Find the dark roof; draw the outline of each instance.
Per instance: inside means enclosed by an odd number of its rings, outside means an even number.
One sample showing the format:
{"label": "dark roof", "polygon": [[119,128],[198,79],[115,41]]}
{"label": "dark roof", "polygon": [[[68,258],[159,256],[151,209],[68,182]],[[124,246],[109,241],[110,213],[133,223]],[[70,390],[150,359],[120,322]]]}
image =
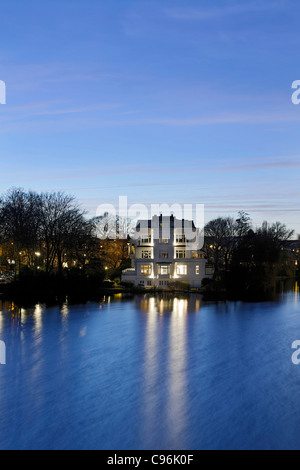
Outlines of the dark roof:
{"label": "dark roof", "polygon": [[[166,216],[163,216],[162,214],[158,217],[159,221],[160,227],[164,220],[166,221],[166,219],[170,218],[170,228],[172,229],[177,228],[181,228],[179,227],[185,228],[185,222],[190,222],[192,223],[192,227],[195,231],[196,229],[195,225],[193,221],[185,221],[185,219],[178,219],[172,215],[170,217]],[[143,227],[141,228],[146,228],[144,222],[147,224],[148,222],[148,229],[152,228],[152,223],[154,218],[152,219],[147,221],[141,221],[137,224],[136,228],[138,231],[141,227],[141,222],[143,222]]]}

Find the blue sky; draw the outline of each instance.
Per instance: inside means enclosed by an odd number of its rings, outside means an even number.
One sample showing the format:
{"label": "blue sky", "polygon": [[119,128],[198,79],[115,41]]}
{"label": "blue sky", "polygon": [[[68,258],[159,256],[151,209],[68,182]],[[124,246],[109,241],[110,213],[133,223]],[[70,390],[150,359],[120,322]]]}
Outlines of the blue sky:
{"label": "blue sky", "polygon": [[52,1],[22,0],[1,0],[0,58],[0,79],[7,83],[7,105],[0,105],[0,154],[2,175],[0,191],[5,191],[14,186],[40,190],[63,190],[77,197],[93,216],[99,203],[117,203],[119,195],[127,195],[130,203],[205,203],[207,220],[220,215],[235,215],[239,209],[248,211],[257,225],[264,220],[285,222],[300,234],[299,208],[300,190],[299,184],[300,152],[299,143],[300,107],[291,104],[292,82],[300,78],[298,57],[300,46],[299,23],[300,4],[295,0],[274,1],[186,0],[85,0]]}

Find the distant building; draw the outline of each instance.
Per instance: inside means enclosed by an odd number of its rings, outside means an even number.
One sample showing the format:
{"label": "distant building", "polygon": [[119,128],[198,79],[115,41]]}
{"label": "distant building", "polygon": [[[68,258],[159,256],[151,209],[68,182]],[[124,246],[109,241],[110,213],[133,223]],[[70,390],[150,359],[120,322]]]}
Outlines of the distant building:
{"label": "distant building", "polygon": [[122,281],[134,284],[135,286],[147,289],[153,288],[168,289],[180,282],[188,283],[193,288],[200,288],[204,277],[211,277],[211,273],[206,268],[207,261],[202,250],[201,235],[194,225],[192,221],[179,220],[174,217],[154,216],[152,220],[146,221],[139,221],[136,228],[136,238],[130,246],[130,253],[132,261],[132,268],[124,270],[122,276]]}

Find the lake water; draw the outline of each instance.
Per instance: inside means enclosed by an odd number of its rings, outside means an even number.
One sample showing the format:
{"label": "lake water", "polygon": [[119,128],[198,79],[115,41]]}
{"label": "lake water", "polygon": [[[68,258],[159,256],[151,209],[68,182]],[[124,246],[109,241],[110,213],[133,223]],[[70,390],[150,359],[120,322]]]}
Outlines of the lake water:
{"label": "lake water", "polygon": [[233,303],[205,304],[200,297],[193,296],[189,299],[143,296],[126,301],[119,296],[107,298],[100,302],[73,306],[67,304],[48,308],[39,304],[29,309],[21,309],[12,303],[0,303],[0,339],[6,343],[7,364],[0,367],[0,449],[168,449],[300,449],[300,367],[291,364],[292,343],[300,338],[300,296],[297,288],[295,292],[283,294],[277,303]]}

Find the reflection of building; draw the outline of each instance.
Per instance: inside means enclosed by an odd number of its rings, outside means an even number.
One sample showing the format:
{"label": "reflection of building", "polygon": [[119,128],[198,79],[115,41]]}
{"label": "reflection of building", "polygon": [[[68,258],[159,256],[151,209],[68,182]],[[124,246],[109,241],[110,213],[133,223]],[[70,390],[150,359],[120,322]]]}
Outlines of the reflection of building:
{"label": "reflection of building", "polygon": [[200,295],[193,295],[188,298],[182,298],[171,296],[165,294],[154,296],[150,296],[149,294],[145,294],[142,298],[137,298],[137,307],[142,311],[146,313],[166,314],[181,315],[185,315],[189,313],[198,313],[200,309],[201,305]]}
{"label": "reflection of building", "polygon": [[206,264],[207,262],[201,249],[203,244],[200,240],[200,234],[198,230],[191,221],[179,220],[174,217],[154,216],[152,220],[146,221],[139,221],[136,230],[137,236],[132,246],[131,252],[132,262],[132,269],[123,270],[122,281],[132,283],[136,286],[144,288],[154,288],[167,289],[175,285],[179,282],[184,282],[195,288],[200,288],[204,277],[212,277],[206,271]]}

